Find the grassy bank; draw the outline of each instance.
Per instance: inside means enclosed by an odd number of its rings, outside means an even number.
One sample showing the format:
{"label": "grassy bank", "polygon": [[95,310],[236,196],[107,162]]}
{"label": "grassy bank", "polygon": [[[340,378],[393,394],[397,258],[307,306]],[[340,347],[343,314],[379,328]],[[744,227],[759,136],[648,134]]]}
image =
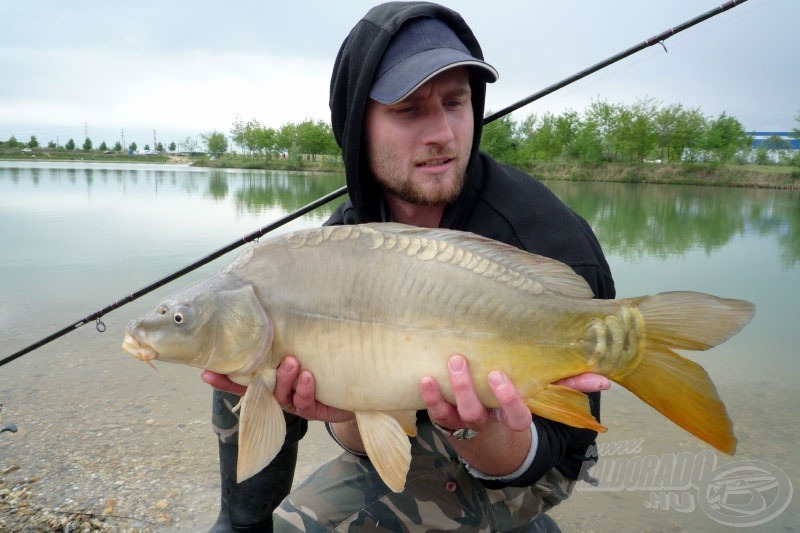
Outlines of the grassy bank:
{"label": "grassy bank", "polygon": [[[616,163],[586,164],[570,161],[560,161],[536,164],[523,170],[541,179],[554,180],[696,185],[703,185],[800,190],[800,167],[795,166],[730,164],[726,165],[704,164],[680,164],[676,165],[650,164],[622,164]],[[2,150],[0,154],[0,159],[7,160],[42,161],[83,161],[125,163],[182,163],[200,167],[323,172],[343,172],[344,168],[340,158],[332,156],[304,156],[288,158],[267,158],[228,154],[216,160],[205,156],[191,157],[179,157],[168,155],[130,155],[118,153],[102,154],[98,152],[37,150],[33,153],[23,153],[18,150]]]}
{"label": "grassy bank", "polygon": [[764,165],[733,165],[687,164],[673,165],[651,164],[629,165],[610,163],[595,165],[588,165],[571,162],[561,162],[535,165],[524,170],[542,179],[580,181],[601,181],[635,183],[672,184],[762,188],[772,188],[800,190],[800,167]]}
{"label": "grassy bank", "polygon": [[218,159],[213,159],[203,156],[196,159],[192,162],[193,165],[214,168],[231,168],[250,169],[325,172],[344,172],[344,167],[341,158],[332,156],[304,156],[288,158],[274,158],[254,157],[232,154],[227,154]]}
{"label": "grassy bank", "polygon": [[171,158],[167,155],[130,155],[120,152],[113,152],[109,154],[104,154],[97,152],[85,152],[81,150],[36,150],[32,152],[22,152],[17,149],[0,150],[0,160],[7,160],[37,162],[70,161],[84,161],[118,163],[169,163]]}

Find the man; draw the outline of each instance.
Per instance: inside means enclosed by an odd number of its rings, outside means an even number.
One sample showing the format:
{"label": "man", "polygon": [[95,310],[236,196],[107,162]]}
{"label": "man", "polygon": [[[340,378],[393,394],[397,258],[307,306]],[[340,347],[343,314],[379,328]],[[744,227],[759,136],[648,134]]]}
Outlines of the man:
{"label": "man", "polygon": [[[475,36],[457,13],[437,5],[413,2],[384,4],[371,9],[345,39],[334,65],[330,97],[333,129],[345,162],[349,200],[338,208],[327,224],[350,224],[384,220],[469,231],[565,262],[586,279],[598,298],[613,298],[615,287],[598,242],[586,223],[534,179],[478,153],[486,83],[497,80],[496,70],[484,61]],[[447,366],[456,398],[455,406],[442,399],[437,381],[423,377],[419,390],[428,410],[418,412],[418,436],[412,439],[412,460],[405,491],[396,495],[385,487],[367,458],[352,414],[315,402],[313,375],[301,369],[297,360],[289,356],[280,364],[274,395],[287,414],[288,436],[282,452],[264,471],[229,492],[248,494],[242,499],[265,512],[289,491],[298,441],[305,431],[305,420],[323,420],[345,453],[316,472],[281,504],[275,515],[275,530],[325,530],[359,528],[461,530],[549,530],[558,528],[543,512],[568,496],[596,433],[533,417],[506,375],[494,371],[488,380],[501,408],[489,412],[477,400],[465,358],[454,354]],[[584,391],[597,391],[609,385],[604,378],[585,374],[562,383]],[[205,373],[203,378],[214,386],[240,393],[244,391],[217,375]],[[222,482],[235,471],[235,461],[224,459],[221,445]],[[599,418],[599,392],[589,394],[594,415]],[[253,516],[251,521],[258,527],[267,527],[269,517]],[[223,405],[223,393],[216,394],[215,407]],[[228,497],[227,506],[232,520],[236,513]]]}

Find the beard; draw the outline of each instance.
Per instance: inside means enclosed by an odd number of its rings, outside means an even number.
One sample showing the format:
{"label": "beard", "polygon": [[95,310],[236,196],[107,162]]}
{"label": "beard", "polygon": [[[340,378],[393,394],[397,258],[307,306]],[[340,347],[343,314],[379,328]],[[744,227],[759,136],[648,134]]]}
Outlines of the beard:
{"label": "beard", "polygon": [[454,202],[460,194],[465,182],[466,169],[469,157],[468,153],[457,156],[432,152],[427,157],[450,157],[455,163],[447,172],[436,175],[414,175],[415,165],[408,169],[408,162],[405,167],[391,147],[386,146],[371,150],[369,158],[370,167],[377,182],[385,191],[406,202],[414,205],[427,206]]}
{"label": "beard", "polygon": [[464,173],[460,172],[451,179],[441,176],[433,176],[428,179],[427,187],[420,187],[411,180],[400,180],[396,182],[384,183],[378,180],[385,190],[404,201],[416,205],[427,206],[454,202],[458,197],[463,187],[465,179]]}

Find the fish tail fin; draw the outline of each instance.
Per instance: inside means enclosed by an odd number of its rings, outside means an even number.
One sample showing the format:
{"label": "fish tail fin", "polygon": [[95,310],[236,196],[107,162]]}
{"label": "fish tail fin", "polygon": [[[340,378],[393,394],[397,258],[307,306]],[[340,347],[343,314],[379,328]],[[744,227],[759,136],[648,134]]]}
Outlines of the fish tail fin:
{"label": "fish tail fin", "polygon": [[635,368],[616,381],[684,429],[721,451],[732,455],[736,449],[737,440],[733,432],[732,423],[713,383],[705,370],[698,364],[677,354],[673,349],[705,350],[722,343],[742,329],[751,320],[755,309],[752,303],[740,300],[725,299],[696,292],[671,292],[638,299],[634,302],[644,318],[646,337],[644,350]]}

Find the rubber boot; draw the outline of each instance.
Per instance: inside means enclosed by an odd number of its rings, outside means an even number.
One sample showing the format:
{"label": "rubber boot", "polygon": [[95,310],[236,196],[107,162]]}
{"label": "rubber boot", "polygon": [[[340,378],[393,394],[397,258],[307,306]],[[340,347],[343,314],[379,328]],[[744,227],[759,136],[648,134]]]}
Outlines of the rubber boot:
{"label": "rubber boot", "polygon": [[234,532],[272,532],[272,512],[289,493],[292,483],[299,445],[295,443],[282,449],[273,461],[259,473],[241,483],[236,483],[236,467],[238,451],[238,445],[219,442],[219,452],[221,484],[220,514],[211,529],[211,533]]}

